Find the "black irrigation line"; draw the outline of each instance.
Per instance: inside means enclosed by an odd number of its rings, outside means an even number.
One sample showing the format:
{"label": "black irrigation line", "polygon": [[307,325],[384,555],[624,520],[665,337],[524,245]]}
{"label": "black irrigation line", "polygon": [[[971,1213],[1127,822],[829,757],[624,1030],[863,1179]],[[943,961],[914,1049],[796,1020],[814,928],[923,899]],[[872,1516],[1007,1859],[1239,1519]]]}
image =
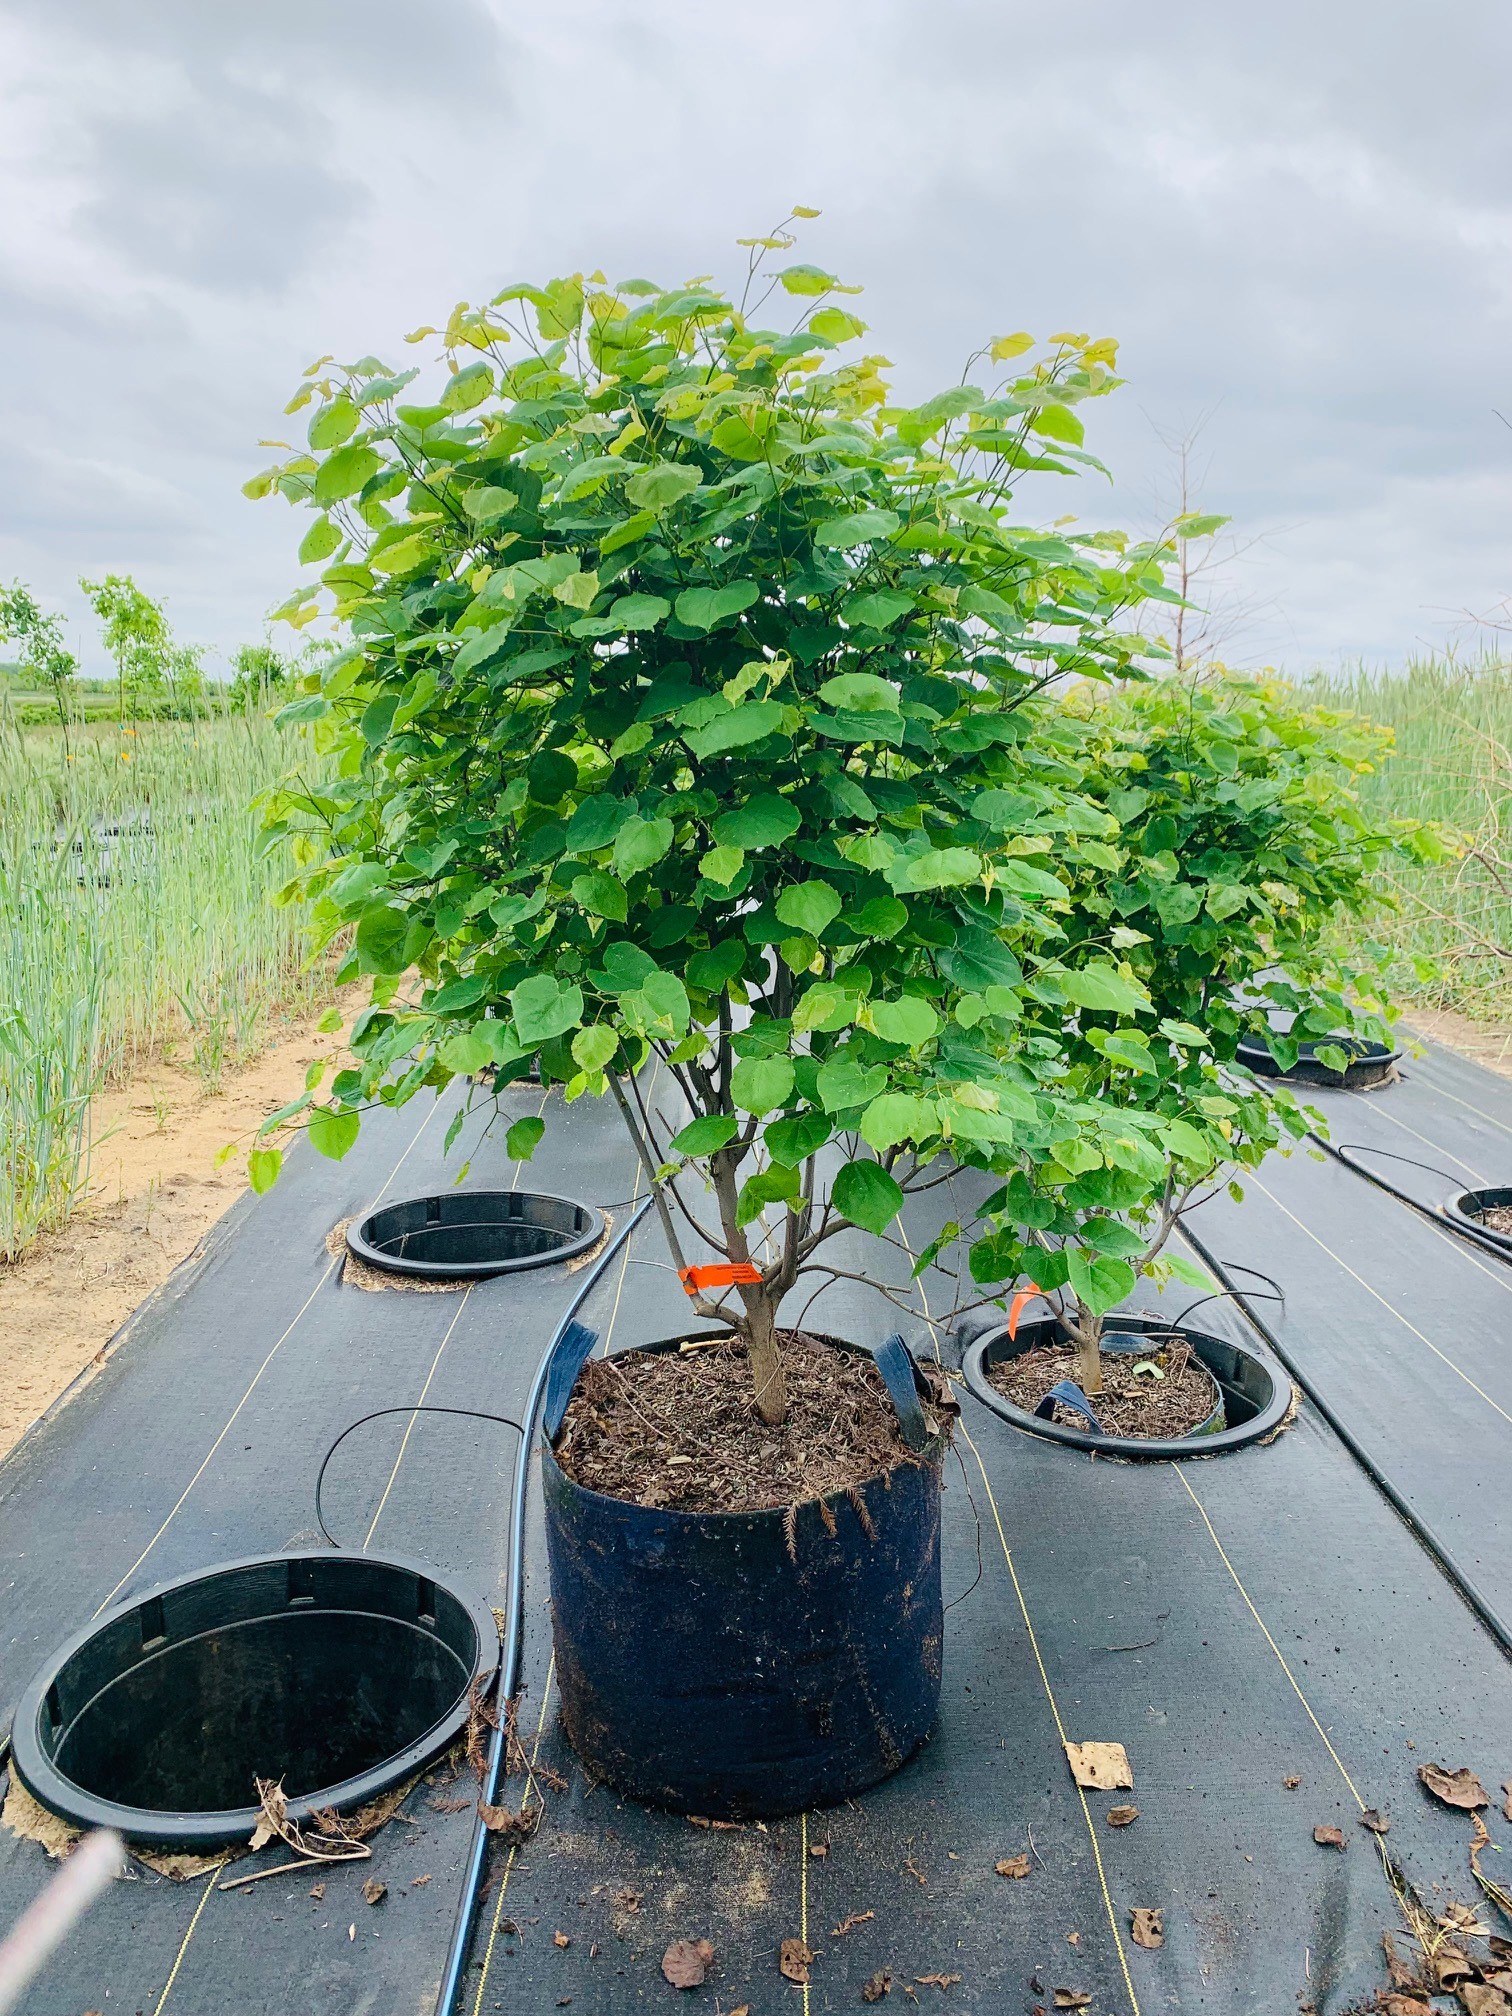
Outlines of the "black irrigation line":
{"label": "black irrigation line", "polygon": [[1401,1493],[1331,1405],[1323,1398],[1296,1359],[1250,1304],[1248,1292],[1232,1283],[1231,1272],[1250,1272],[1236,1263],[1222,1263],[1185,1222],[1180,1232],[1195,1253],[1229,1291],[1240,1310],[1355,1460],[1434,1560],[1507,1657],[1512,1658],[1512,1627],[1459,1561],[1453,1551]]}
{"label": "black irrigation line", "polygon": [[[612,1260],[643,1219],[655,1199],[647,1195],[608,1241],[569,1303],[538,1363],[526,1402],[511,1495],[509,1576],[506,1600],[506,1632],[499,1673],[499,1720],[492,1736],[480,1804],[497,1804],[509,1726],[508,1705],[516,1692],[522,1660],[524,1612],[524,1535],[531,1441],[542,1408],[547,1380],[559,1343]],[[433,2016],[453,2016],[467,1963],[488,1841],[488,1831],[480,1816],[475,1821],[449,1948]]]}
{"label": "black irrigation line", "polygon": [[1335,1144],[1314,1133],[1306,1137],[1342,1166],[1426,1218],[1441,1230],[1450,1230],[1472,1244],[1506,1262],[1510,1256],[1506,1242],[1491,1237],[1471,1223],[1452,1216],[1441,1205],[1428,1205],[1392,1183],[1357,1159],[1361,1155],[1370,1155],[1406,1164],[1442,1178],[1451,1185],[1451,1195],[1466,1189],[1461,1178],[1420,1160],[1370,1145],[1352,1142]]}

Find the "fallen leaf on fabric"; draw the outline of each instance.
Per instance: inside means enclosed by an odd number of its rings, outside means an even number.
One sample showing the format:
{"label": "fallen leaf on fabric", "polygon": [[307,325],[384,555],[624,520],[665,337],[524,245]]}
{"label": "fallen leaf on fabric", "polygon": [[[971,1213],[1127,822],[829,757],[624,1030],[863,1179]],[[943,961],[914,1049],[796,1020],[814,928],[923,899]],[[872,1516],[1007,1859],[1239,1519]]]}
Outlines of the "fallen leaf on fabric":
{"label": "fallen leaf on fabric", "polygon": [[827,1857],[830,1851],[829,1842],[813,1842],[809,1844],[808,1853],[811,1858],[820,1859]]}
{"label": "fallen leaf on fabric", "polygon": [[848,1915],[832,1928],[830,1937],[839,1938],[844,1936],[861,1924],[873,1920],[876,1914],[872,1909]]}
{"label": "fallen leaf on fabric", "polygon": [[384,1882],[371,1878],[363,1883],[361,1893],[368,1906],[376,1906],[386,1898],[388,1886]]}
{"label": "fallen leaf on fabric", "polygon": [[1007,1879],[1023,1879],[1028,1877],[1031,1871],[1029,1856],[1021,1853],[995,1862],[995,1872],[1001,1877]]}
{"label": "fallen leaf on fabric", "polygon": [[429,1883],[432,1879],[432,1875],[428,1872],[411,1879],[411,1887],[421,1887]]}
{"label": "fallen leaf on fabric", "polygon": [[1066,1934],[1066,1942],[1074,1947],[1079,1945],[1081,1935],[1079,1931],[1072,1931]]}
{"label": "fallen leaf on fabric", "polygon": [[963,1977],[957,1974],[933,1973],[913,1978],[919,1985],[932,1986],[943,1990],[960,1982]]}
{"label": "fallen leaf on fabric", "polygon": [[1466,1766],[1452,1771],[1437,1764],[1418,1766],[1417,1776],[1426,1789],[1445,1804],[1464,1810],[1472,1811],[1489,1803],[1488,1798],[1476,1774]]}
{"label": "fallen leaf on fabric", "polygon": [[1090,1994],[1059,1987],[1053,1991],[1053,2002],[1056,2009],[1069,2010],[1088,2008],[1092,1999]]}
{"label": "fallen leaf on fabric", "polygon": [[560,1950],[567,1950],[571,1944],[570,1936],[559,1930],[553,1932],[553,1945]]}
{"label": "fallen leaf on fabric", "polygon": [[326,1886],[324,1882],[319,1882],[312,1886],[309,1892],[310,1897],[318,1901],[324,1898]]}
{"label": "fallen leaf on fabric", "polygon": [[356,1933],[355,1923],[350,1923],[348,1931],[349,1941],[355,1941]]}
{"label": "fallen leaf on fabric", "polygon": [[706,1939],[693,1940],[679,1939],[668,1946],[662,1957],[661,1970],[667,1981],[675,1988],[682,1990],[697,1988],[703,1984],[714,1959],[714,1949]]}
{"label": "fallen leaf on fabric", "polygon": [[790,1937],[781,1942],[779,1952],[779,1970],[785,1978],[799,1985],[807,1985],[810,1978],[809,1969],[817,1956],[801,1938]]}
{"label": "fallen leaf on fabric", "polygon": [[882,1969],[871,1975],[860,1990],[862,2002],[873,2004],[884,1998],[891,1991],[892,1979],[889,1970]]}
{"label": "fallen leaf on fabric", "polygon": [[1302,1783],[1301,1775],[1288,1775],[1282,1781],[1285,1789],[1292,1790],[1298,1789]]}
{"label": "fallen leaf on fabric", "polygon": [[1109,1809],[1105,1816],[1106,1824],[1115,1828],[1123,1828],[1132,1824],[1139,1816],[1139,1809],[1132,1805],[1119,1805]]}
{"label": "fallen leaf on fabric", "polygon": [[539,1825],[542,1808],[537,1806],[515,1812],[503,1805],[497,1806],[478,1801],[477,1811],[487,1830],[506,1839],[521,1841],[528,1839]]}
{"label": "fallen leaf on fabric", "polygon": [[1154,1907],[1134,1907],[1131,1911],[1132,1936],[1135,1944],[1148,1949],[1158,1949],[1164,1945],[1163,1909]]}
{"label": "fallen leaf on fabric", "polygon": [[736,2006],[728,2012],[728,2016],[751,2016],[751,2006],[747,2003]]}
{"label": "fallen leaf on fabric", "polygon": [[1462,1950],[1454,1947],[1441,1947],[1428,1958],[1439,1989],[1457,1990],[1458,1984],[1474,1980],[1478,1970]]}
{"label": "fallen leaf on fabric", "polygon": [[903,1866],[921,1887],[928,1887],[928,1878],[916,1865],[911,1858],[905,1860]]}
{"label": "fallen leaf on fabric", "polygon": [[1468,2016],[1508,2016],[1508,2012],[1512,2012],[1512,2003],[1496,1988],[1483,1983],[1466,1982],[1458,1988],[1456,1992]]}
{"label": "fallen leaf on fabric", "polygon": [[1084,1788],[1104,1790],[1133,1787],[1132,1773],[1125,1746],[1115,1742],[1089,1742],[1075,1743],[1067,1741],[1064,1747],[1076,1783]]}
{"label": "fallen leaf on fabric", "polygon": [[1389,1818],[1373,1808],[1367,1808],[1359,1815],[1360,1825],[1378,1836],[1383,1836],[1389,1831],[1391,1823]]}
{"label": "fallen leaf on fabric", "polygon": [[1331,1846],[1342,1851],[1346,1848],[1346,1840],[1341,1830],[1335,1826],[1316,1825],[1313,1830],[1313,1840],[1319,1845]]}
{"label": "fallen leaf on fabric", "polygon": [[1378,2006],[1383,2016],[1432,2016],[1431,2004],[1413,1995],[1387,1992],[1381,1995]]}

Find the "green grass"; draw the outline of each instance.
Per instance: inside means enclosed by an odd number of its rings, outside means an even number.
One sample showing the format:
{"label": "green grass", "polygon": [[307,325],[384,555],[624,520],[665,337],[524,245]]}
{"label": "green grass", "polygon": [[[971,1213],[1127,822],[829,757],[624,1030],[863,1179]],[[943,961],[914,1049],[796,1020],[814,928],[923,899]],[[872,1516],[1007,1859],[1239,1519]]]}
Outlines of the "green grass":
{"label": "green grass", "polygon": [[1489,1021],[1512,1020],[1512,870],[1500,866],[1512,856],[1512,661],[1489,654],[1473,662],[1437,657],[1411,660],[1400,673],[1367,672],[1313,681],[1305,690],[1325,703],[1358,711],[1394,730],[1395,752],[1363,789],[1374,810],[1443,822],[1473,843],[1470,852],[1434,868],[1398,873],[1394,880],[1398,909],[1374,920],[1378,936],[1401,952],[1395,980],[1399,995]]}
{"label": "green grass", "polygon": [[0,732],[0,1259],[13,1259],[38,1233],[64,1223],[88,1179],[90,1102],[99,1091],[169,1045],[177,1045],[213,1092],[225,1068],[256,1054],[279,1010],[311,1006],[325,984],[324,970],[305,971],[304,923],[299,908],[277,908],[270,899],[288,871],[285,861],[260,859],[252,800],[289,767],[291,740],[263,718],[240,716],[201,723],[144,722],[125,735],[115,725],[73,734]]}

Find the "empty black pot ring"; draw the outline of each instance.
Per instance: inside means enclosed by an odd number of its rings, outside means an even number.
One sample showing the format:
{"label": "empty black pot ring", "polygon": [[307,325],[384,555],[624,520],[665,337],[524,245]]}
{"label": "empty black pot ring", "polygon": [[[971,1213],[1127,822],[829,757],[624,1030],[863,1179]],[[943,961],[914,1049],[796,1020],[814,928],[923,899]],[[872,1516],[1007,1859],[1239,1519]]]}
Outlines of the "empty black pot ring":
{"label": "empty black pot ring", "polygon": [[384,1271],[420,1278],[461,1280],[476,1279],[564,1262],[594,1248],[604,1232],[604,1217],[596,1208],[573,1199],[535,1192],[461,1189],[387,1205],[355,1218],[346,1233],[348,1249],[356,1258]]}
{"label": "empty black pot ring", "polygon": [[30,1682],[15,1713],[12,1757],[20,1779],[42,1804],[79,1828],[112,1826],[130,1839],[201,1850],[246,1840],[260,1816],[254,1779],[282,1781],[292,1820],[330,1806],[348,1811],[403,1783],[450,1746],[468,1725],[472,1690],[498,1666],[498,1629],[488,1606],[448,1589],[423,1563],[323,1551],[248,1558],[181,1577],[111,1607],[68,1641]]}

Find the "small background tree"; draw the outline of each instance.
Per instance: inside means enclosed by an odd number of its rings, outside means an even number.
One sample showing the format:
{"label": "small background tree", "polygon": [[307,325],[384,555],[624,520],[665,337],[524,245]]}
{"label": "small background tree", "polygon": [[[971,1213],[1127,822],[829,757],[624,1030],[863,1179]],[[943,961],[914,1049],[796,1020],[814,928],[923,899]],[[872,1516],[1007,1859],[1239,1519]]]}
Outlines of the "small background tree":
{"label": "small background tree", "polygon": [[0,589],[0,645],[14,645],[17,650],[17,663],[21,672],[52,691],[66,743],[69,725],[67,693],[77,671],[77,660],[65,645],[62,619],[58,614],[45,612],[28,587],[16,580],[8,589]]}
{"label": "small background tree", "polygon": [[175,715],[190,711],[203,695],[203,653],[199,647],[179,643],[173,635],[163,604],[146,595],[129,575],[107,575],[97,583],[81,578],[80,585],[102,627],[102,639],[117,668],[120,720],[134,717],[141,703],[164,699]]}
{"label": "small background tree", "polygon": [[[654,1193],[677,1266],[712,1264],[693,1306],[746,1337],[761,1414],[778,1422],[785,1406],[776,1312],[799,1278],[836,1272],[821,1250],[848,1225],[883,1235],[940,1150],[968,1142],[1003,1150],[1029,1114],[1036,1059],[1016,1055],[1025,960],[1058,936],[1066,873],[1100,874],[1107,815],[1080,794],[1087,725],[1046,694],[1068,676],[1119,678],[1140,648],[1128,615],[1161,581],[1154,554],[1110,533],[1047,532],[1013,515],[1019,476],[1083,465],[1081,403],[1113,390],[1113,343],[1065,332],[1038,355],[1022,332],[975,353],[963,383],[916,405],[895,404],[879,356],[841,357],[866,331],[838,279],[808,263],[768,268],[793,242],[782,229],[754,242],[742,294],[575,275],[458,308],[440,337],[443,378],[427,395],[377,360],[312,366],[290,409],[311,408],[309,448],[246,486],[314,508],[301,556],[323,571],[280,612],[302,626],[328,604],[353,637],[280,717],[312,724],[320,767],[269,803],[271,834],[295,836],[306,865],[294,884],[326,934],[355,930],[350,971],[374,976],[374,1002],[353,1029],[354,1065],[275,1119],[306,1124],[318,1150],[345,1153],[369,1101],[401,1102],[458,1074],[525,1075],[616,1100]],[[276,1125],[251,1158],[254,1184],[277,1175]],[[509,1128],[509,1152],[528,1156],[543,1128],[533,1117]],[[648,1090],[648,1062],[674,1090],[674,1113]]]}
{"label": "small background tree", "polygon": [[[1359,938],[1359,920],[1381,901],[1379,871],[1391,857],[1441,858],[1444,842],[1425,822],[1376,820],[1362,810],[1356,785],[1385,755],[1390,737],[1353,715],[1306,705],[1279,681],[1217,673],[1079,696],[1091,733],[1083,788],[1107,813],[1105,853],[1069,866],[1072,895],[1053,956],[1036,967],[1023,992],[1026,1025],[1058,1053],[1060,1094],[1024,1133],[1012,1178],[984,1207],[994,1228],[972,1246],[971,1272],[984,1285],[1025,1277],[1050,1295],[1081,1352],[1080,1383],[1089,1394],[1099,1391],[1102,1320],[1144,1276],[1169,1268],[1202,1282],[1204,1276],[1167,1252],[1173,1225],[1201,1197],[1321,1120],[1304,1112],[1284,1087],[1256,1080],[1233,1063],[1242,1033],[1258,1035],[1288,1067],[1303,1040],[1382,1032],[1387,948]],[[1274,1010],[1294,1019],[1285,1035],[1269,1026]],[[1342,1070],[1346,1053],[1324,1045],[1322,1058]]]}

